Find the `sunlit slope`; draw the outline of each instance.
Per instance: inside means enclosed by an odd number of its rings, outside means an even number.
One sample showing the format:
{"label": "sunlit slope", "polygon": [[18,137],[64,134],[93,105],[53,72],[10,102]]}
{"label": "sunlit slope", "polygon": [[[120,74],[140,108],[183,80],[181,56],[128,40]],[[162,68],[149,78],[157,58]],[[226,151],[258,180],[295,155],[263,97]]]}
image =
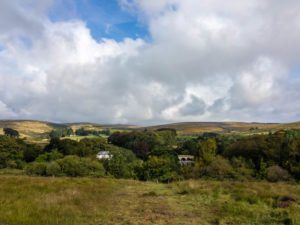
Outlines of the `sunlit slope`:
{"label": "sunlit slope", "polygon": [[43,139],[48,137],[47,135],[53,130],[60,128],[71,128],[75,131],[80,128],[83,128],[89,130],[100,130],[108,128],[114,131],[121,130],[119,131],[127,130],[131,130],[137,128],[137,127],[133,125],[129,125],[115,124],[110,125],[91,123],[69,123],[63,124],[47,122],[48,121],[25,120],[0,120],[0,135],[3,134],[3,128],[11,128],[17,130],[20,134],[21,138],[25,138],[34,140],[39,139]]}
{"label": "sunlit slope", "polygon": [[120,124],[104,124],[90,123],[86,123],[82,122],[80,123],[70,123],[66,124],[66,125],[74,130],[74,131],[80,128],[83,128],[89,130],[100,130],[108,128],[109,129],[120,130],[135,129],[139,127],[134,125]]}
{"label": "sunlit slope", "polygon": [[50,132],[54,129],[59,127],[63,127],[66,125],[51,123],[42,121],[24,120],[0,120],[0,132],[4,133],[3,132],[3,128],[7,128],[8,127],[17,130],[20,134],[21,137],[32,138],[36,136],[40,136],[44,134],[46,134]]}

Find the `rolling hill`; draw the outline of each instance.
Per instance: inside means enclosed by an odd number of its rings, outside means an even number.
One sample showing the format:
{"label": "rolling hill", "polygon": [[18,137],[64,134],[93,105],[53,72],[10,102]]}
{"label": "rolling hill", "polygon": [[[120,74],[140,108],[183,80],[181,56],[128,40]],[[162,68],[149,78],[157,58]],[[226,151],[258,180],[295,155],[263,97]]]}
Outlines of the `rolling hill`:
{"label": "rolling hill", "polygon": [[254,123],[238,122],[183,122],[181,123],[175,123],[146,127],[144,127],[148,129],[153,130],[164,128],[169,128],[176,129],[179,134],[185,135],[189,135],[198,134],[206,132],[227,133],[259,133],[279,130],[282,129],[300,129],[300,122],[296,123],[288,123],[284,124],[276,123],[260,123],[252,122]]}
{"label": "rolling hill", "polygon": [[46,135],[54,129],[61,127],[65,127],[67,126],[63,124],[59,124],[48,122],[43,121],[27,120],[0,120],[0,134],[3,133],[3,128],[7,128],[8,127],[17,130],[20,134],[21,137],[26,137],[24,138],[32,139]]}
{"label": "rolling hill", "polygon": [[0,120],[0,134],[3,134],[3,128],[7,127],[12,128],[19,131],[20,135],[30,140],[41,139],[46,138],[48,133],[57,128],[69,127],[75,130],[82,128],[96,130],[107,129],[105,128],[111,129],[114,131],[121,130],[144,130],[142,129],[154,130],[162,128],[171,128],[176,129],[179,135],[196,135],[205,132],[228,133],[261,133],[283,129],[300,129],[300,122],[290,123],[257,123],[235,122],[187,122],[167,124],[152,126],[141,127],[133,125],[115,124],[108,124],[86,123],[54,123],[45,121],[25,120]]}
{"label": "rolling hill", "polygon": [[60,128],[66,128],[71,127],[74,131],[80,128],[91,130],[99,130],[109,128],[107,129],[120,130],[130,130],[138,127],[133,125],[113,124],[112,125],[106,124],[101,125],[101,124],[83,122],[85,123],[54,123],[46,121],[28,120],[0,120],[0,135],[3,134],[3,128],[11,128],[17,130],[20,134],[21,137],[30,140],[35,140],[39,139],[39,140],[47,138],[49,133],[53,130]]}

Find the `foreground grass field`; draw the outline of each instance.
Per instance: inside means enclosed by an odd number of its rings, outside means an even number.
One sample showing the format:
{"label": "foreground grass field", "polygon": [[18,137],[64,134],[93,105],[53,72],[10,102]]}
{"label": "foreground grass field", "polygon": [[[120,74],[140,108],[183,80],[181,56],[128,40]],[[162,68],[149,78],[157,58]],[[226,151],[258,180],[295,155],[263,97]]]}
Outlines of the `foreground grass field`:
{"label": "foreground grass field", "polygon": [[300,186],[295,184],[274,184],[262,182],[249,182],[187,181],[169,184],[161,184],[128,180],[81,178],[48,178],[6,175],[0,175],[0,225],[71,225],[130,224],[235,224],[300,224],[300,207],[299,203],[300,193]]}

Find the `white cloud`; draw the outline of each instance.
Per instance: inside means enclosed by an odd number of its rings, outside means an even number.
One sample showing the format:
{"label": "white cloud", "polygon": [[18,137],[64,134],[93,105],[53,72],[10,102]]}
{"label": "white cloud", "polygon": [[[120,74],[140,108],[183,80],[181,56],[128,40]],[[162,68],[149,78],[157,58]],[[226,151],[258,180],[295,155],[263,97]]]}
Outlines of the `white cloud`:
{"label": "white cloud", "polygon": [[136,123],[145,123],[194,120],[224,120],[291,121],[299,119],[299,82],[291,82],[290,68],[299,62],[300,50],[298,43],[300,36],[300,2],[295,0],[288,1],[252,0],[245,2],[230,0],[225,4],[219,0],[163,0],[119,1],[123,8],[137,14],[143,22],[147,24],[151,37],[151,42],[128,38],[118,42],[111,39],[95,40],[84,22],[79,20],[55,22],[50,21],[46,16],[51,0],[36,7],[36,1],[31,0],[31,5],[14,1],[1,1],[0,9],[0,118],[29,118],[59,121],[80,121]]}

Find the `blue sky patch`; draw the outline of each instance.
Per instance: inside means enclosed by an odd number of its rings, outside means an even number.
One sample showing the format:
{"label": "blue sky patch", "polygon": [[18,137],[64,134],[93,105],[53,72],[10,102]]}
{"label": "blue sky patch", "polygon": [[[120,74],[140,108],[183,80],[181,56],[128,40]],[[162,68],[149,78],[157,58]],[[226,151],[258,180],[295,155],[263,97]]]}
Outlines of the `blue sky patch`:
{"label": "blue sky patch", "polygon": [[0,52],[5,50],[5,48],[0,42]]}
{"label": "blue sky patch", "polygon": [[122,40],[125,38],[140,38],[147,39],[148,33],[146,26],[138,21],[138,18],[126,11],[122,10],[117,0],[56,0],[52,8],[49,13],[49,16],[52,21],[59,21],[77,19],[83,20],[91,31],[92,36],[98,41],[104,38],[114,39],[118,41]]}

